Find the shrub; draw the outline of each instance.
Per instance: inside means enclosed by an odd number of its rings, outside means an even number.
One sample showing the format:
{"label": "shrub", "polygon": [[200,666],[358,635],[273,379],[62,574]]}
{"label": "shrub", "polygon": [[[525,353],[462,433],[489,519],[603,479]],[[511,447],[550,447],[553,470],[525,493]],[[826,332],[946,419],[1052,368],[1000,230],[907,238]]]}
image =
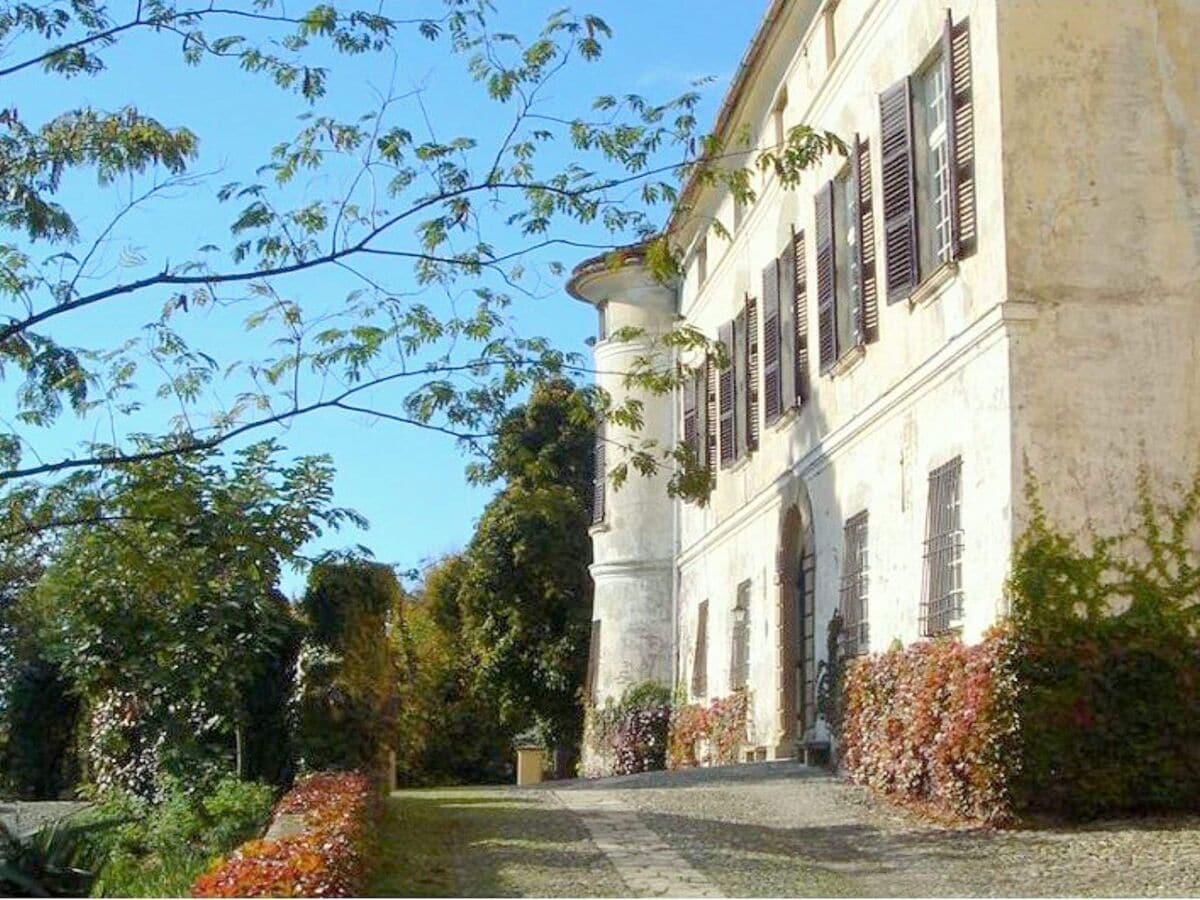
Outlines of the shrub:
{"label": "shrub", "polygon": [[654,682],[646,682],[627,689],[619,703],[589,709],[585,721],[585,743],[593,759],[584,774],[588,777],[627,774],[664,769],[666,765],[668,731],[671,711],[669,689]]}
{"label": "shrub", "polygon": [[354,773],[314,775],[303,779],[280,801],[277,814],[302,814],[304,827],[300,833],[285,838],[250,841],[199,877],[192,884],[193,897],[241,897],[354,896],[361,893],[366,872],[369,827],[378,810],[378,792],[370,778]]}
{"label": "shrub", "polygon": [[668,765],[673,769],[704,765],[722,765],[736,762],[738,749],[746,741],[746,723],[748,707],[748,696],[745,691],[739,691],[725,698],[716,698],[707,705],[697,704],[677,706],[672,710],[668,743]]}
{"label": "shrub", "polygon": [[1011,782],[1019,758],[1016,740],[1018,685],[1014,669],[1014,642],[1008,632],[997,629],[980,644],[969,647],[950,639],[926,642],[853,662],[846,671],[843,726],[839,751],[842,764],[852,780],[904,799],[919,802],[944,813],[996,823],[1008,819],[1012,813]]}

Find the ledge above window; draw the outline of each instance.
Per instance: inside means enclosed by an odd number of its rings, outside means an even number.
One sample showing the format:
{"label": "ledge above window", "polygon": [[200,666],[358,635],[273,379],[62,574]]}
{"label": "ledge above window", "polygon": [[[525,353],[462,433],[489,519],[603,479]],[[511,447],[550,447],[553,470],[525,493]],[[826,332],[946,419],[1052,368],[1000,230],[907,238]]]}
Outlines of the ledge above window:
{"label": "ledge above window", "polygon": [[943,263],[928,276],[921,283],[908,297],[910,310],[939,296],[947,285],[953,281],[958,272],[959,265],[955,260]]}

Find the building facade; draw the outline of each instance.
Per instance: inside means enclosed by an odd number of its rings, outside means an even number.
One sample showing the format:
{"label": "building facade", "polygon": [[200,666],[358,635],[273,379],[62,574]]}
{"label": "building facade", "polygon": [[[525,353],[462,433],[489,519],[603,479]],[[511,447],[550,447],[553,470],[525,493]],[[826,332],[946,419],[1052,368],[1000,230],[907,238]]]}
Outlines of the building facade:
{"label": "building facade", "polygon": [[[628,324],[644,329],[640,341],[598,340],[595,353],[601,386],[623,395],[622,366],[654,346],[652,337],[687,322],[727,346],[730,367],[707,366],[674,397],[645,396],[644,439],[689,443],[716,475],[705,506],[669,499],[664,475],[631,479],[616,492],[599,480],[594,538],[595,619],[589,691],[597,704],[648,678],[680,687],[698,702],[745,688],[751,698],[747,757],[776,759],[819,750],[829,738],[816,709],[816,686],[834,612],[844,618],[840,652],[853,655],[950,632],[974,642],[1005,613],[1004,585],[1013,545],[1026,520],[1026,473],[1033,473],[1051,518],[1071,530],[1126,524],[1140,464],[1163,486],[1190,478],[1200,460],[1200,67],[1200,4],[1183,0],[776,0],[772,2],[721,108],[718,134],[747,129],[761,150],[801,123],[842,136],[849,152],[827,156],[793,188],[766,172],[745,207],[719,186],[690,184],[667,232],[685,258],[678,284],[656,284],[633,249],[619,268],[594,259],[577,268],[568,290],[598,307],[606,334]],[[610,458],[624,436],[614,429],[601,444]],[[718,239],[714,219],[732,236]]]}

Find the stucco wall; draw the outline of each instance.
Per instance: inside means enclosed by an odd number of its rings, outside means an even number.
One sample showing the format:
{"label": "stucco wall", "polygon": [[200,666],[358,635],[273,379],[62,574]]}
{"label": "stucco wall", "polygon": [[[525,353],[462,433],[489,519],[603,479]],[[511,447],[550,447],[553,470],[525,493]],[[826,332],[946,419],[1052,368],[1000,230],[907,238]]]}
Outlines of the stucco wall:
{"label": "stucco wall", "polygon": [[1035,308],[1037,316],[1017,331],[1013,351],[1015,411],[1014,465],[1028,461],[1052,514],[1065,526],[1078,528],[1090,519],[1102,530],[1129,522],[1136,465],[1145,460],[1161,485],[1190,476],[1200,462],[1200,55],[1200,5],[1192,0],[1077,1],[1007,0],[999,6],[999,42],[1001,59],[1005,211],[1009,236],[1008,277],[1010,296]]}

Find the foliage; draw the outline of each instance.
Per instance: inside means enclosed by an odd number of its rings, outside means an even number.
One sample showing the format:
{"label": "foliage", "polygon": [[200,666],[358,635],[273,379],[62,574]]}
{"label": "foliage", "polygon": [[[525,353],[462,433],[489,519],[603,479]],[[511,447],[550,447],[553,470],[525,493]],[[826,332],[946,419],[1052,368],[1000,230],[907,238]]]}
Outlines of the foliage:
{"label": "foliage", "polygon": [[245,724],[243,730],[244,757],[239,773],[244,778],[281,787],[288,787],[294,774],[295,750],[288,707],[295,685],[296,668],[303,634],[303,625],[292,613],[289,603],[282,594],[275,592],[272,599],[281,625],[279,641],[266,649],[244,690]]}
{"label": "foliage", "polygon": [[655,682],[649,681],[629,687],[617,703],[609,701],[602,707],[590,707],[585,718],[584,741],[590,757],[585,777],[600,777],[666,769],[669,727],[671,712],[671,693],[669,688]]}
{"label": "foliage", "polygon": [[388,566],[359,559],[320,562],[311,572],[302,607],[312,618],[313,635],[301,647],[293,709],[297,747],[301,766],[308,769],[360,770],[378,775],[382,773],[389,748],[394,744],[398,710],[399,621],[402,592],[394,572]]}
{"label": "foliage", "polygon": [[21,615],[38,638],[42,653],[62,670],[85,703],[90,723],[85,754],[99,787],[153,795],[162,774],[186,777],[200,770],[232,769],[236,732],[247,723],[247,693],[295,629],[289,609],[280,603],[275,585],[283,564],[294,562],[302,543],[354,516],[331,505],[332,470],[325,458],[313,457],[286,464],[278,462],[279,447],[269,442],[246,448],[224,462],[213,453],[191,457],[168,457],[95,475],[75,505],[86,510],[98,502],[121,513],[103,526],[81,526],[67,533],[43,579],[22,603]]}
{"label": "foliage", "polygon": [[312,775],[303,779],[280,801],[276,814],[302,814],[304,830],[292,836],[251,841],[195,879],[191,892],[196,897],[241,897],[352,896],[361,895],[367,867],[371,829],[379,813],[379,797],[371,779],[358,773]]}
{"label": "foliage", "polygon": [[479,688],[474,654],[461,629],[457,595],[467,566],[463,556],[448,556],[426,570],[423,585],[405,605],[403,619],[404,649],[397,748],[399,778],[410,784],[435,784],[509,781],[512,756],[512,731],[501,723],[493,692]]}
{"label": "foliage", "polygon": [[826,658],[818,664],[816,680],[816,699],[818,713],[825,722],[835,739],[840,737],[844,715],[845,677],[847,662],[842,653],[842,640],[844,625],[843,617],[839,611],[834,611],[827,627]]}
{"label": "foliage", "polygon": [[3,687],[7,695],[4,706],[7,723],[8,739],[0,750],[0,781],[13,796],[24,799],[52,799],[66,796],[77,782],[79,774],[75,743],[80,711],[78,697],[71,692],[70,685],[57,665],[30,650],[21,654],[12,680]]}
{"label": "foliage", "polygon": [[727,765],[738,761],[738,750],[746,739],[746,726],[749,703],[747,694],[743,689],[723,698],[715,698],[708,704],[688,704],[676,705],[671,712],[668,742],[668,768],[675,769],[694,767],[700,765]]}
{"label": "foliage", "polygon": [[0,823],[0,896],[26,897],[85,896],[92,881],[91,871],[82,864],[85,860],[82,846],[73,829],[60,825],[44,828],[27,841],[20,841]]}
{"label": "foliage", "polygon": [[840,762],[853,780],[892,795],[950,815],[1000,823],[1012,815],[1011,784],[1021,757],[1017,737],[1019,685],[1015,669],[1016,642],[1008,631],[996,631],[979,644],[968,647],[953,639],[920,642],[906,648],[856,660],[847,668],[843,728],[840,745]]}
{"label": "foliage", "polygon": [[1021,640],[1018,674],[1022,683],[1021,724],[1024,764],[1013,790],[1020,808],[1076,817],[1200,809],[1200,638],[1196,635],[1200,601],[1200,476],[1172,505],[1155,503],[1145,470],[1139,476],[1135,527],[1124,534],[1096,538],[1087,552],[1051,526],[1037,496],[1036,482],[1030,481],[1031,525],[1017,545],[1009,588],[1013,620]]}

